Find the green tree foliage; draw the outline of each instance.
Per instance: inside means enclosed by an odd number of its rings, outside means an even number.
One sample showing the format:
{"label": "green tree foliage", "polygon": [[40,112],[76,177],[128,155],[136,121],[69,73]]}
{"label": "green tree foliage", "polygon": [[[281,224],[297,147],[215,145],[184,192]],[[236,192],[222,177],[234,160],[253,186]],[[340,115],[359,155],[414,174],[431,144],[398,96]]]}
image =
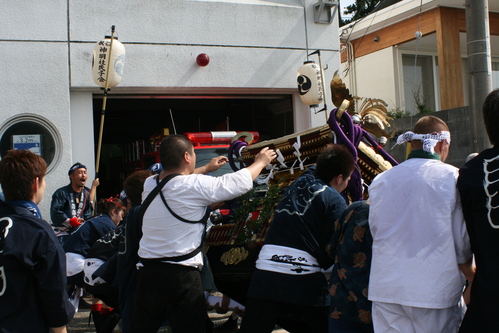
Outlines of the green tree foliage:
{"label": "green tree foliage", "polygon": [[[343,11],[343,15],[348,15],[353,14],[351,18],[344,20],[340,17],[340,26],[345,25],[364,17],[370,14],[374,9],[382,0],[356,0],[354,4],[347,6],[345,11]],[[341,5],[341,0],[340,1],[340,7]]]}

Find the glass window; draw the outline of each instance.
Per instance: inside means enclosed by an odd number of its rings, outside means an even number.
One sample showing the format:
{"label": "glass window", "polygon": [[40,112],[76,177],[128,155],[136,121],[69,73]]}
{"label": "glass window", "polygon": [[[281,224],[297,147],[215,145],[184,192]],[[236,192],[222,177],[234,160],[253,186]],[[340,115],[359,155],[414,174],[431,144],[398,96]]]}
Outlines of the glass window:
{"label": "glass window", "polygon": [[47,164],[47,172],[51,171],[60,158],[61,146],[62,142],[58,133],[52,125],[45,119],[37,115],[21,115],[6,122],[0,130],[0,157],[4,156],[8,150],[14,149],[17,150],[28,149],[43,158]]}
{"label": "glass window", "polygon": [[435,89],[433,65],[433,57],[425,55],[413,55],[403,54],[402,57],[403,69],[404,91],[405,109],[413,114],[416,114],[422,112],[431,112],[436,111],[435,98]]}
{"label": "glass window", "polygon": [[[217,147],[213,146],[209,147],[198,146],[194,146],[195,151],[196,155],[196,168],[203,166],[210,162],[213,157],[224,156],[228,157],[228,145],[224,146]],[[213,176],[221,176],[227,173],[232,173],[233,171],[228,162],[226,164],[214,172],[210,173]]]}
{"label": "glass window", "polygon": [[492,79],[493,89],[499,89],[499,62],[492,62]]}

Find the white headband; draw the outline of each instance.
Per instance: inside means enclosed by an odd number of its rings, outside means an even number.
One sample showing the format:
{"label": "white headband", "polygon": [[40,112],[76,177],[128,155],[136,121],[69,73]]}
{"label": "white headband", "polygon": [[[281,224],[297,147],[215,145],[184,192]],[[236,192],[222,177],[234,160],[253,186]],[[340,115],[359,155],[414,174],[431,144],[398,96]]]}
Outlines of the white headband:
{"label": "white headband", "polygon": [[450,143],[450,132],[446,131],[436,132],[428,134],[416,134],[410,131],[399,136],[395,145],[399,145],[413,140],[419,140],[423,142],[423,150],[430,153],[434,153],[434,148],[437,143],[446,140],[449,145]]}

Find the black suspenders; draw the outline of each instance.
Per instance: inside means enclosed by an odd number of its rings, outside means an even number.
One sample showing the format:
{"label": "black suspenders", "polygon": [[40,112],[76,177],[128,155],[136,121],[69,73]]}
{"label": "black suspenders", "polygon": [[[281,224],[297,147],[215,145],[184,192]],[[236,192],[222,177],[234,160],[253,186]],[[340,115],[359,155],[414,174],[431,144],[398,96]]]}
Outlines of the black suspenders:
{"label": "black suspenders", "polygon": [[193,257],[200,253],[203,247],[204,240],[206,233],[206,223],[209,216],[210,210],[208,206],[205,214],[200,221],[192,221],[185,219],[181,217],[177,214],[173,212],[167,203],[161,190],[169,180],[179,175],[180,174],[171,174],[166,176],[163,180],[159,181],[159,177],[156,178],[157,186],[150,193],[145,200],[141,207],[140,214],[142,220],[145,212],[150,204],[157,195],[159,193],[163,202],[165,206],[174,217],[179,220],[186,223],[201,223],[204,227],[200,245],[196,249],[191,252],[184,255],[172,257],[167,257],[148,259],[142,258],[139,260],[143,263],[154,263],[166,261],[170,261],[177,262],[184,261]]}

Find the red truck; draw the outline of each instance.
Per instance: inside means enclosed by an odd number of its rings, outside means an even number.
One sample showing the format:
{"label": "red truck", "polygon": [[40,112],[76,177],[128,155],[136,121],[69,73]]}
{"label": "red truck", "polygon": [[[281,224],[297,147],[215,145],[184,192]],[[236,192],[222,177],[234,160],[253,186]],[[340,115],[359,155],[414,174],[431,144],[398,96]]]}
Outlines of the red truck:
{"label": "red truck", "polygon": [[[220,156],[228,156],[228,149],[232,140],[237,134],[243,132],[229,131],[215,131],[211,132],[188,132],[183,134],[193,143],[196,154],[196,167],[202,166],[209,162],[213,157]],[[141,169],[144,170],[156,163],[160,163],[159,149],[156,151],[144,154],[141,159]],[[218,170],[212,173],[213,176],[219,176],[232,171],[228,163]],[[250,133],[253,137],[253,143],[257,142],[259,138],[259,133],[252,131]]]}

